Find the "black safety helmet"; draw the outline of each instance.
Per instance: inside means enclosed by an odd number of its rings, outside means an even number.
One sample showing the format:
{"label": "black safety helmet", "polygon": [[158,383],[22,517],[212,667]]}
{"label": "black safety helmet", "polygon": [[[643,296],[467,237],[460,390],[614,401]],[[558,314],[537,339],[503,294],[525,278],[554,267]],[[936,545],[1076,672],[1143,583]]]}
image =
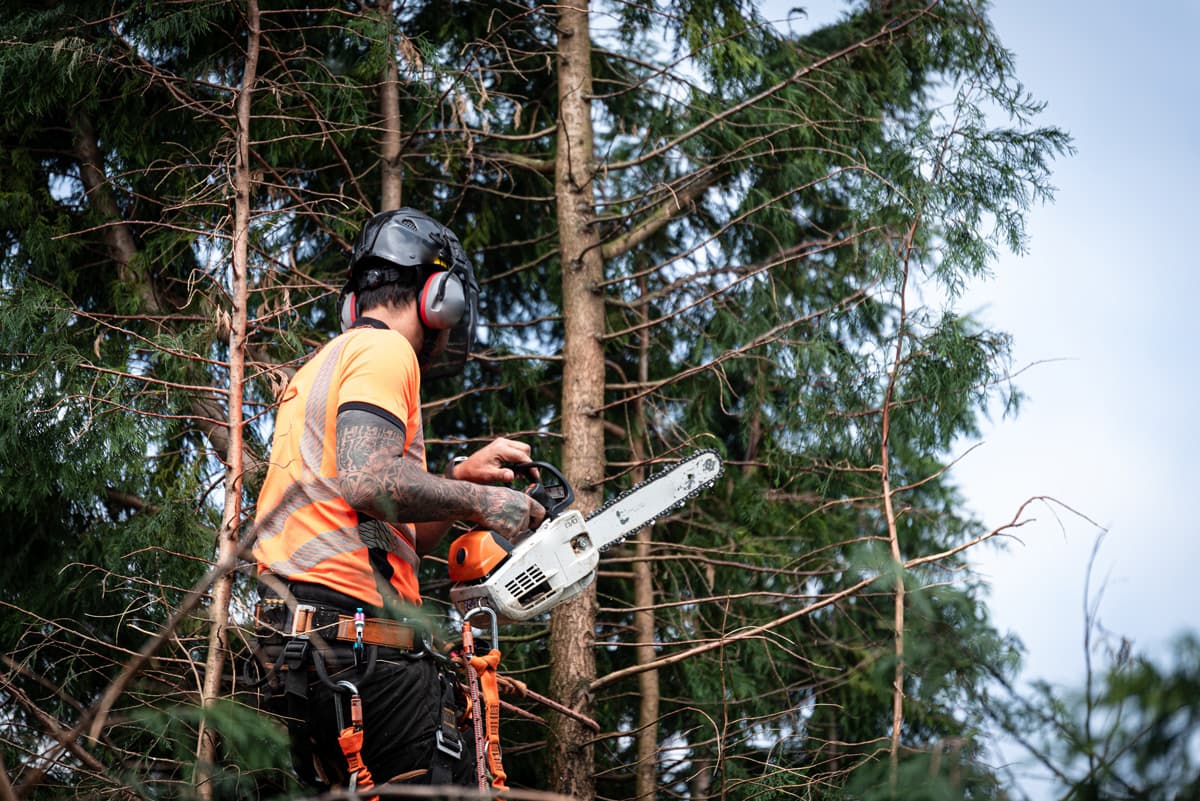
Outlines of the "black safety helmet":
{"label": "black safety helmet", "polygon": [[[367,222],[356,241],[349,265],[347,279],[339,304],[343,330],[354,325],[359,315],[358,293],[390,283],[405,283],[416,287],[419,317],[429,333],[418,356],[423,378],[447,377],[460,373],[473,346],[477,321],[479,287],[461,242],[451,230],[420,211],[408,207],[377,214]],[[443,339],[440,331],[450,331],[443,348],[438,349]]]}

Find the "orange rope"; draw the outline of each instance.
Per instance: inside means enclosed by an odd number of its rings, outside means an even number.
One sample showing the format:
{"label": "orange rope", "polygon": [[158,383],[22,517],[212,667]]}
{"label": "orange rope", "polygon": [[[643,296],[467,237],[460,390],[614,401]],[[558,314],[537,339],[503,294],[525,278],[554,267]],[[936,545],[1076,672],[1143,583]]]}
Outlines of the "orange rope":
{"label": "orange rope", "polygon": [[481,657],[470,655],[470,664],[477,671],[485,708],[486,737],[484,746],[486,750],[488,766],[492,776],[492,787],[496,789],[506,789],[506,773],[503,767],[500,742],[499,725],[500,694],[497,670],[501,655],[500,650],[492,649],[487,656]]}
{"label": "orange rope", "polygon": [[473,728],[476,758],[476,779],[478,789],[482,792],[487,789],[487,781],[484,758],[480,750],[483,739],[483,724],[479,712],[479,684],[472,662],[474,655],[474,638],[469,619],[464,621],[463,631],[461,663],[467,676],[468,688],[467,705]]}
{"label": "orange rope", "polygon": [[[350,773],[350,784],[349,789],[353,792],[373,789],[374,783],[371,774],[361,756],[363,741],[363,719],[361,697],[354,693],[351,697],[351,725],[344,728],[339,735],[339,744],[347,761]],[[368,801],[378,801],[378,796],[373,796]]]}

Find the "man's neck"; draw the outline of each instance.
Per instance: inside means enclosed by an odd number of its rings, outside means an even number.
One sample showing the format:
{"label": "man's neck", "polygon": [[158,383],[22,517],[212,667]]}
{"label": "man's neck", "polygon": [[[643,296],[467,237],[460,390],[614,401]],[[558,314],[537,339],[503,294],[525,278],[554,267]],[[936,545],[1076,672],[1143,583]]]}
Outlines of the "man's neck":
{"label": "man's neck", "polygon": [[369,317],[384,323],[389,329],[399,332],[407,338],[415,350],[419,352],[423,343],[424,331],[419,318],[414,301],[402,307],[398,307],[390,304],[375,306],[361,312],[361,317]]}

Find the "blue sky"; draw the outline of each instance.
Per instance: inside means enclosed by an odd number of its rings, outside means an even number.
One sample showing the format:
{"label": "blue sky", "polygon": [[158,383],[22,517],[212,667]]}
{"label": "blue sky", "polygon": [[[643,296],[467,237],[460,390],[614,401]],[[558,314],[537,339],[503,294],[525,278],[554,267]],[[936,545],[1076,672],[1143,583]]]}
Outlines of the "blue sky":
{"label": "blue sky", "polygon": [[[954,473],[985,522],[998,525],[1029,495],[1051,495],[1106,528],[1092,583],[1106,587],[1097,612],[1102,626],[1147,651],[1159,654],[1172,634],[1197,624],[1200,587],[1193,570],[1200,561],[1200,541],[1190,503],[1200,436],[1193,410],[1197,393],[1195,333],[1200,313],[1194,306],[1200,284],[1189,245],[1198,224],[1196,194],[1200,179],[1200,138],[1197,133],[1197,61],[1193,32],[1200,21],[1200,4],[1183,2],[1154,2],[1136,12],[1113,3],[1007,1],[997,4],[991,16],[1003,40],[1016,56],[1018,74],[1031,92],[1048,103],[1044,119],[1071,132],[1078,152],[1055,165],[1056,201],[1029,213],[1030,249],[1024,257],[1003,256],[992,279],[973,286],[963,305],[996,327],[1014,334],[1017,367],[1033,364],[1017,381],[1029,397],[1018,418],[987,427],[982,445]],[[993,582],[992,616],[1026,640],[1030,673],[1072,684],[1082,679],[1083,580],[1098,528],[1070,514],[1040,506],[1006,553],[978,560]]]}
{"label": "blue sky", "polygon": [[[1014,334],[1016,367],[1033,364],[1017,381],[1029,397],[1018,417],[986,426],[982,443],[953,474],[986,524],[1000,525],[1031,495],[1051,495],[1096,523],[1044,504],[1030,509],[1029,522],[1005,553],[977,553],[976,564],[993,585],[989,606],[998,628],[1015,632],[1026,643],[1025,675],[1077,690],[1084,683],[1084,590],[1088,559],[1103,527],[1092,578],[1096,617],[1114,642],[1128,637],[1134,649],[1166,663],[1171,637],[1200,624],[1200,540],[1192,499],[1197,495],[1195,459],[1200,443],[1196,416],[1200,274],[1193,268],[1192,242],[1199,224],[1200,140],[1197,124],[1200,66],[1193,34],[1200,22],[1200,3],[1162,0],[1137,6],[1107,2],[1009,0],[996,3],[991,18],[1017,61],[1017,73],[1030,91],[1048,104],[1043,119],[1072,133],[1077,153],[1055,165],[1056,201],[1029,213],[1029,253],[1000,259],[992,279],[973,286],[963,304],[993,326]],[[1027,788],[1037,797],[1048,791],[1026,771]]]}
{"label": "blue sky", "polygon": [[[1115,644],[1128,637],[1136,650],[1165,661],[1172,636],[1200,626],[1200,537],[1192,500],[1198,496],[1195,457],[1200,451],[1200,424],[1193,409],[1199,396],[1200,274],[1193,267],[1192,241],[1200,230],[1200,44],[1200,0],[1156,0],[1134,5],[1105,0],[997,0],[990,14],[1002,41],[1014,53],[1018,78],[1047,107],[1039,122],[1064,128],[1072,135],[1077,153],[1054,164],[1055,200],[1028,213],[1029,252],[1001,257],[991,278],[972,285],[957,307],[1014,336],[1016,383],[1028,397],[1017,418],[992,420],[951,474],[979,518],[991,528],[1007,523],[1029,497],[1050,495],[1060,503],[1031,505],[1006,550],[977,549],[974,563],[992,585],[989,607],[996,627],[1019,635],[1026,647],[1024,679],[1046,679],[1064,688],[1081,688],[1084,680],[1084,591],[1089,558],[1103,529],[1091,580],[1097,620]],[[846,4],[833,0],[773,2],[763,4],[769,16],[796,5],[806,8],[810,25],[835,17]],[[1051,795],[1032,771],[1017,771],[1034,799]],[[1013,748],[1000,758],[1020,756]]]}
{"label": "blue sky", "polygon": [[[1014,335],[1016,367],[1031,365],[1017,381],[1028,398],[1018,417],[985,426],[983,442],[953,473],[984,523],[1000,525],[1031,495],[1050,495],[1092,520],[1046,505],[1034,506],[1006,553],[977,552],[976,565],[993,586],[989,606],[997,628],[1016,633],[1026,644],[1025,680],[1044,679],[1077,690],[1084,681],[1084,602],[1087,564],[1103,528],[1091,577],[1095,616],[1114,644],[1125,638],[1155,661],[1168,662],[1170,638],[1200,627],[1200,539],[1193,504],[1200,435],[1194,412],[1198,389],[1198,276],[1191,247],[1198,224],[1200,173],[1198,114],[1200,64],[1194,40],[1200,3],[1178,0],[1131,6],[1111,2],[1009,0],[996,3],[991,15],[1027,89],[1047,103],[1043,120],[1071,132],[1078,153],[1055,164],[1056,200],[1030,212],[1030,251],[1023,257],[1005,257],[997,264],[994,278],[973,286],[964,303],[987,322]],[[1036,770],[1015,771],[1032,797],[1053,797]],[[1009,745],[1001,753],[1013,759],[1021,753]]]}

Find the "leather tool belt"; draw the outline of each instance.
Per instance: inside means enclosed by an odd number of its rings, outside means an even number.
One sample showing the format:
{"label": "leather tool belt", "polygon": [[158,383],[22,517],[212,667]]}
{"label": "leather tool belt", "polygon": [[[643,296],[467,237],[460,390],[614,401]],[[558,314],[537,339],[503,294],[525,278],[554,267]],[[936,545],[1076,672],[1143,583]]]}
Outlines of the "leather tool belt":
{"label": "leather tool belt", "polygon": [[[358,641],[354,616],[335,608],[301,601],[291,605],[279,598],[265,598],[256,604],[255,613],[257,636],[264,642],[281,641],[286,638],[307,639],[311,633],[324,639],[354,643]],[[385,618],[366,618],[363,623],[361,642],[364,644],[410,651],[423,642],[413,626]]]}

